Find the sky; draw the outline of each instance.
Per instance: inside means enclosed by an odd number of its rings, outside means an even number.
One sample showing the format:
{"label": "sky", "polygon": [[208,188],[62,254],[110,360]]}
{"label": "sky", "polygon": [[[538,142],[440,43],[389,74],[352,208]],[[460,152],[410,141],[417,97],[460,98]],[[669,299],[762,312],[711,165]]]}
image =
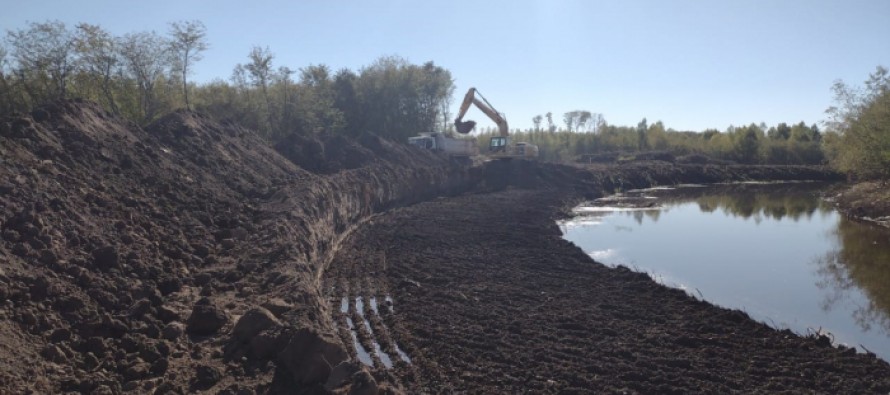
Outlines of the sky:
{"label": "sky", "polygon": [[[122,1],[90,0],[4,0],[0,26],[4,32],[26,28],[29,22],[62,21],[71,28],[79,22],[97,24],[116,35],[140,31],[168,32],[170,21],[199,20],[206,26],[209,49],[195,66],[192,80],[200,82],[229,78],[236,63],[245,63],[252,46],[268,47],[275,56],[272,65],[295,69],[324,63],[333,70],[347,68],[358,71],[382,56],[400,56],[417,65],[430,60],[451,71],[456,86],[453,113],[467,89],[474,86],[509,120],[511,128],[529,128],[535,115],[553,112],[554,122],[561,124],[563,113],[580,109],[602,114],[609,124],[634,126],[645,116],[650,124],[660,120],[669,128],[696,131],[757,123],[818,123],[825,119],[824,110],[832,104],[831,84],[838,79],[859,86],[878,65],[890,66],[890,0],[625,0],[621,1],[567,0],[484,0],[364,1],[326,0],[278,1],[182,0]],[[482,126],[495,126],[475,109],[468,115]]]}

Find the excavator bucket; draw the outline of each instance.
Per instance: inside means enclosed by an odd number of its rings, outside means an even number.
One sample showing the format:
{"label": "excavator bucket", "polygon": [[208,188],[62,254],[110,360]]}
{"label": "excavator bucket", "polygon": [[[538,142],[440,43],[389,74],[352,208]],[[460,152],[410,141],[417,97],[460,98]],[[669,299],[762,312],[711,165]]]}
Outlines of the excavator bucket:
{"label": "excavator bucket", "polygon": [[471,120],[466,122],[456,121],[455,123],[456,131],[461,134],[466,134],[470,133],[475,126],[477,124],[473,121]]}

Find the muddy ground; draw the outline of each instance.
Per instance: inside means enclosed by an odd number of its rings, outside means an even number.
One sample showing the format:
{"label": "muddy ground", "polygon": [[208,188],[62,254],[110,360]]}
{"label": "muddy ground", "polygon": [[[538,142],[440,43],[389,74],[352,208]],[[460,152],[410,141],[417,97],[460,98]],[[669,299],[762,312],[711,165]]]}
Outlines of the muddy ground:
{"label": "muddy ground", "polygon": [[[155,393],[302,394],[586,392],[609,389],[642,392],[774,391],[887,392],[890,367],[873,357],[830,347],[826,338],[806,339],[757,324],[740,313],[723,310],[660,286],[640,274],[600,266],[562,239],[553,220],[579,199],[597,197],[610,191],[684,182],[837,178],[823,169],[671,164],[656,162],[582,168],[524,162],[490,162],[471,169],[436,155],[366,134],[357,138],[298,136],[271,147],[251,131],[188,112],[173,113],[144,128],[115,118],[92,103],[66,100],[0,123],[0,393]],[[355,343],[374,351],[375,338],[380,350],[363,363]]]}
{"label": "muddy ground", "polygon": [[885,181],[868,181],[856,183],[839,188],[836,194],[829,198],[835,202],[838,208],[848,217],[872,223],[879,226],[890,227],[890,184]]}
{"label": "muddy ground", "polygon": [[[778,331],[750,319],[745,313],[716,307],[679,291],[656,284],[648,276],[622,268],[612,269],[595,262],[580,249],[563,240],[554,221],[565,209],[564,201],[547,192],[512,189],[503,192],[427,202],[386,214],[356,233],[350,240],[348,252],[337,258],[330,272],[331,303],[338,305],[344,296],[349,303],[347,314],[334,313],[335,321],[346,315],[356,320],[354,298],[392,300],[392,311],[383,308],[379,314],[369,311],[373,335],[385,353],[394,357],[394,343],[410,357],[411,365],[397,359],[394,368],[381,370],[415,393],[679,393],[886,393],[890,388],[890,365],[872,355],[856,354],[856,350],[832,347],[827,337],[801,337],[788,331]],[[358,339],[368,351],[373,347],[361,332]]]}

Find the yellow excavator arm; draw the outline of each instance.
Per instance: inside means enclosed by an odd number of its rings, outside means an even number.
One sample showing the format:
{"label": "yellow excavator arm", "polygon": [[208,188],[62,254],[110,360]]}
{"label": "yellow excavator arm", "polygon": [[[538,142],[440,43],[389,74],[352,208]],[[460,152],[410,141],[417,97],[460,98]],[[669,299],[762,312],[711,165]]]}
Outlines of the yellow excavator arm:
{"label": "yellow excavator arm", "polygon": [[466,94],[455,119],[455,126],[458,133],[465,134],[470,133],[476,124],[473,120],[463,121],[462,120],[472,103],[497,124],[500,136],[505,137],[509,136],[509,130],[507,122],[504,116],[493,108],[489,102],[474,88],[470,88]]}

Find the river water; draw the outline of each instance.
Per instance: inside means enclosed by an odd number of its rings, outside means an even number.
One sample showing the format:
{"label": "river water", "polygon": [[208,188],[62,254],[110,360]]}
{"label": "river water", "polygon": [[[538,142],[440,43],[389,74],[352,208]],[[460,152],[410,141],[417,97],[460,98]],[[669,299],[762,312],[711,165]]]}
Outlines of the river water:
{"label": "river water", "polygon": [[738,184],[714,186],[693,186],[635,191],[577,207],[578,217],[560,223],[565,238],[582,248],[597,261],[611,266],[622,265],[647,273],[661,283],[686,290],[690,294],[721,306],[743,310],[756,319],[779,329],[788,328],[800,334],[829,332],[836,342],[870,351],[890,361],[890,230],[846,219],[819,196],[825,185],[809,183],[786,184]]}

